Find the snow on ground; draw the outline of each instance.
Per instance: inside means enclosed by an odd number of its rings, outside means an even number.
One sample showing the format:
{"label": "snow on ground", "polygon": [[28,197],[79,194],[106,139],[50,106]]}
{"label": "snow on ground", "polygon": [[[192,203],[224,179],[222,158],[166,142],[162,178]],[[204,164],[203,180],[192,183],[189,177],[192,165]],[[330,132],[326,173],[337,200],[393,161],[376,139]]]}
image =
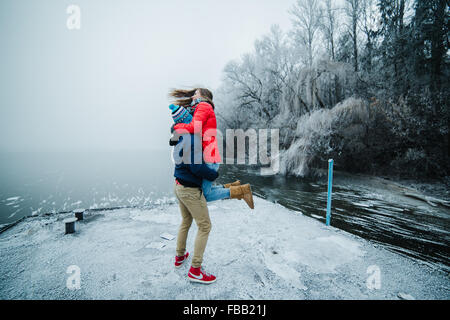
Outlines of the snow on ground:
{"label": "snow on ground", "polygon": [[[203,262],[205,269],[218,277],[217,283],[209,285],[190,283],[186,277],[190,260],[180,270],[173,267],[176,239],[168,240],[159,236],[176,235],[181,218],[177,204],[166,201],[152,209],[123,209],[89,213],[85,221],[77,222],[77,234],[64,235],[63,219],[72,215],[65,215],[29,218],[0,235],[0,299],[396,299],[400,296],[411,296],[416,299],[449,299],[450,282],[446,274],[409,258],[398,255],[358,237],[334,228],[273,203],[255,197],[255,210],[250,210],[242,200],[224,200],[209,204],[212,227]],[[80,267],[80,290],[69,290],[65,284],[71,275],[65,272],[71,264]],[[380,289],[368,289],[367,282],[377,275],[376,269],[380,271]],[[188,250],[192,255],[196,229],[194,222],[188,237]]]}

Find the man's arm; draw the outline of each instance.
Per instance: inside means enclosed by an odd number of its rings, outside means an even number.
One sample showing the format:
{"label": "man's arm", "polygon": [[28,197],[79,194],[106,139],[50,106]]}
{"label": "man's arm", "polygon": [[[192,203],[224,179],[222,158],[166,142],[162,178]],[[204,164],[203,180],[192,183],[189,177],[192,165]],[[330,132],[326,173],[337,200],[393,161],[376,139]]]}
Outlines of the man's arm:
{"label": "man's arm", "polygon": [[[208,167],[205,163],[203,157],[203,153],[201,145],[201,139],[196,135],[191,135],[191,142],[190,167],[190,171],[195,175],[203,179],[208,179],[206,180],[214,181],[219,176],[218,172]],[[201,160],[201,163],[195,163],[196,159],[197,161]]]}
{"label": "man's arm", "polygon": [[206,179],[210,181],[213,181],[218,178],[219,175],[218,172],[210,168],[205,164],[204,163],[202,164],[192,164],[190,165],[191,171],[194,175],[201,177],[202,179]]}

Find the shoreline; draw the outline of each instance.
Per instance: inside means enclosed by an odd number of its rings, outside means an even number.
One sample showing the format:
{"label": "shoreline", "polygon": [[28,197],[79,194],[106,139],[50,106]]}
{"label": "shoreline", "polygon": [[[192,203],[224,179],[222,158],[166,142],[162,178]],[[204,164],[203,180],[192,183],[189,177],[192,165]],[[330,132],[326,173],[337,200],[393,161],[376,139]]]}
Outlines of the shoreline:
{"label": "shoreline", "polygon": [[[441,179],[435,179],[427,178],[429,179],[410,178],[412,179],[401,178],[395,175],[375,175],[364,173],[354,173],[337,170],[333,170],[333,175],[334,183],[336,179],[343,178],[351,180],[357,183],[362,183],[364,179],[371,181],[376,185],[384,185],[406,190],[419,193],[425,196],[439,198],[445,201],[450,201],[450,176],[446,176]],[[317,169],[318,176],[314,179],[322,180],[327,178],[327,171],[323,169]]]}

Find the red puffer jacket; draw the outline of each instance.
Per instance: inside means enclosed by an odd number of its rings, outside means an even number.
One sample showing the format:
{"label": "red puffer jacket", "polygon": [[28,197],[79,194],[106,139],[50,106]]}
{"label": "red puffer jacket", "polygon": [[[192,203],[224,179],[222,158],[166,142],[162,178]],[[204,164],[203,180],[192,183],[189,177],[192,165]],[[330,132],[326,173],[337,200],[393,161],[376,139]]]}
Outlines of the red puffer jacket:
{"label": "red puffer jacket", "polygon": [[181,134],[188,132],[192,134],[200,134],[200,122],[201,124],[202,146],[205,163],[220,163],[221,159],[217,142],[217,125],[215,113],[211,105],[206,102],[200,102],[195,108],[192,121],[188,124],[180,123],[174,126],[174,130]]}

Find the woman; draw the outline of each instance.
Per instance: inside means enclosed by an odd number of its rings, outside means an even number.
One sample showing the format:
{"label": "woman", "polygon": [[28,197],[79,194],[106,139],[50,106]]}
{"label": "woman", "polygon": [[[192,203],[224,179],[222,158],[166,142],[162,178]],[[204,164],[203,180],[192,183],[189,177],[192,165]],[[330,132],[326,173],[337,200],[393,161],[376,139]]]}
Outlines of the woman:
{"label": "woman", "polygon": [[[181,107],[186,107],[193,115],[192,120],[188,123],[177,123],[173,128],[178,134],[182,133],[199,134],[202,138],[202,148],[205,161],[211,169],[218,171],[221,160],[217,142],[217,124],[214,109],[213,96],[210,90],[203,88],[197,88],[190,90],[182,90],[176,89],[171,91],[170,96],[177,99],[174,103]],[[223,199],[243,199],[251,209],[255,209],[250,185],[246,184],[241,186],[239,181],[223,186],[212,186],[212,181],[204,179],[202,183],[202,189],[207,202]]]}

